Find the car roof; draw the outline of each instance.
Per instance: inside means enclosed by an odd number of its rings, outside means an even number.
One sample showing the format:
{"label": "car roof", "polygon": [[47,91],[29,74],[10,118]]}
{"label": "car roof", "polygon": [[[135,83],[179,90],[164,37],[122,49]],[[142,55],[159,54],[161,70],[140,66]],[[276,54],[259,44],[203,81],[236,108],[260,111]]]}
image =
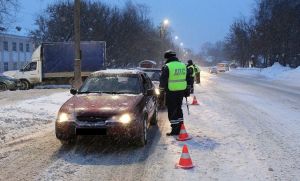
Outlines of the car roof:
{"label": "car roof", "polygon": [[143,74],[144,72],[140,70],[134,69],[104,69],[106,70],[102,70],[94,72],[91,74],[92,76],[103,75],[103,74],[110,75],[114,75],[123,74],[130,75],[139,74]]}
{"label": "car roof", "polygon": [[147,68],[137,67],[138,70],[147,71],[147,70],[150,71],[161,71],[161,69],[157,68]]}

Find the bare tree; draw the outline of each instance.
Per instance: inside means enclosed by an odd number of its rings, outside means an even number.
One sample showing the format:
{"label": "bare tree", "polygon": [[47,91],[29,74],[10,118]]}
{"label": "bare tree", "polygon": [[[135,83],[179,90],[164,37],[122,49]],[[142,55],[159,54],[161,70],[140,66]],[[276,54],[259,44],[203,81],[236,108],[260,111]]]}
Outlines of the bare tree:
{"label": "bare tree", "polygon": [[17,12],[18,4],[18,0],[0,0],[0,31],[4,31],[9,25],[11,23],[14,21],[16,10]]}
{"label": "bare tree", "polygon": [[[98,1],[81,1],[81,9],[82,15],[80,20],[81,24],[81,40],[87,41],[91,40],[98,41],[107,41],[107,65],[113,67],[136,66],[139,61],[146,59],[157,60],[161,59],[163,54],[162,45],[165,45],[164,50],[170,49],[174,48],[170,34],[170,32],[166,32],[165,42],[163,43],[159,36],[159,31],[153,24],[147,13],[147,7],[143,5],[133,3],[128,1],[123,8],[109,6]],[[38,28],[30,32],[30,36],[38,43],[45,41],[74,41],[73,20],[73,1],[66,0],[68,1],[62,1],[49,5],[47,9],[40,15],[37,17],[35,22]]]}

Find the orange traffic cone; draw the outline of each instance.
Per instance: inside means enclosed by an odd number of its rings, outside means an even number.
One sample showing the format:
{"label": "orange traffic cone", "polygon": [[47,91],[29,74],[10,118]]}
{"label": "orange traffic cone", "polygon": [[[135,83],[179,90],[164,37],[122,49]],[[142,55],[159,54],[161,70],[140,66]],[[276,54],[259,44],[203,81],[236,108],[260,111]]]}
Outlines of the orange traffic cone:
{"label": "orange traffic cone", "polygon": [[192,104],[190,105],[199,105],[198,101],[197,100],[195,95],[193,98]]}
{"label": "orange traffic cone", "polygon": [[185,141],[193,138],[187,134],[189,133],[187,133],[184,125],[183,123],[181,124],[180,133],[176,139],[179,141]]}
{"label": "orange traffic cone", "polygon": [[194,166],[191,159],[189,154],[187,145],[184,145],[182,151],[181,157],[180,158],[179,163],[176,164],[176,168],[189,169],[194,167]]}

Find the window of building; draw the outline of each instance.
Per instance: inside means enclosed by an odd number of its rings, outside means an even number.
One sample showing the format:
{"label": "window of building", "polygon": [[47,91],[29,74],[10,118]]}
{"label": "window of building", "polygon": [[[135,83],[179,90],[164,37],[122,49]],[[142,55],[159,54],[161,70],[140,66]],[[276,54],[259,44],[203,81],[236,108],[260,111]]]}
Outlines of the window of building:
{"label": "window of building", "polygon": [[13,42],[12,45],[12,49],[13,51],[17,51],[17,46],[16,42]]}
{"label": "window of building", "polygon": [[8,51],[8,42],[6,41],[3,42],[3,47],[4,51]]}
{"label": "window of building", "polygon": [[24,51],[23,47],[23,43],[19,43],[19,51],[23,52]]}
{"label": "window of building", "polygon": [[30,49],[29,44],[26,44],[26,52],[30,52]]}
{"label": "window of building", "polygon": [[13,65],[13,69],[16,70],[18,69],[17,64],[17,62],[14,62]]}
{"label": "window of building", "polygon": [[4,62],[4,71],[8,71],[8,62]]}

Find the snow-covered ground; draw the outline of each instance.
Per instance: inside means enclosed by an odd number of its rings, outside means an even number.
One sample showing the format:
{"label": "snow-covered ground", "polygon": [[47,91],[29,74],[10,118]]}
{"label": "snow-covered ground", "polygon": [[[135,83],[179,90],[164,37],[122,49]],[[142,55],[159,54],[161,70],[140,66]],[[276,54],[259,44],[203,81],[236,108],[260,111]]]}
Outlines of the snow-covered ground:
{"label": "snow-covered ground", "polygon": [[[187,114],[186,104],[183,105],[185,123],[187,131],[193,138],[185,142],[179,142],[173,137],[166,137],[164,133],[169,132],[170,128],[165,110],[159,114],[159,127],[152,127],[149,131],[149,142],[143,149],[117,143],[103,137],[80,139],[75,147],[63,147],[55,137],[53,122],[60,105],[71,96],[66,92],[56,93],[50,96],[43,96],[37,99],[32,98],[13,105],[2,106],[0,116],[0,126],[5,126],[6,137],[10,137],[10,132],[18,134],[18,130],[31,135],[32,131],[40,134],[13,143],[5,142],[0,149],[0,180],[152,180],[196,180],[271,180],[300,180],[300,94],[298,90],[276,84],[268,85],[252,78],[245,79],[241,76],[234,76],[229,73],[214,75],[201,71],[202,77],[201,85],[195,85],[195,95],[201,105],[195,106],[190,105],[190,115]],[[188,146],[190,155],[195,166],[192,170],[175,169],[175,163],[179,160],[184,143]],[[28,126],[19,129],[18,123],[30,122]],[[4,121],[9,117],[13,117],[8,124]],[[192,103],[192,96],[187,102]],[[44,128],[40,125],[51,125]]]}
{"label": "snow-covered ground", "polygon": [[[64,92],[58,93],[53,94],[49,96],[44,96],[37,98],[31,97],[31,99],[21,101],[9,102],[3,100],[0,109],[0,143],[6,142],[14,139],[19,137],[27,135],[31,133],[35,133],[48,126],[54,126],[50,123],[53,123],[56,118],[57,113],[60,107],[67,99],[71,97],[70,93],[66,89]],[[22,94],[30,94],[30,91],[17,91],[11,93]],[[10,99],[7,96],[6,99]]]}
{"label": "snow-covered ground", "polygon": [[249,76],[259,78],[264,78],[271,81],[280,82],[283,84],[289,85],[297,87],[300,87],[300,65],[297,69],[293,69],[289,67],[285,67],[281,65],[277,62],[275,62],[272,67],[264,68],[241,68],[233,69],[227,73],[237,75]]}

